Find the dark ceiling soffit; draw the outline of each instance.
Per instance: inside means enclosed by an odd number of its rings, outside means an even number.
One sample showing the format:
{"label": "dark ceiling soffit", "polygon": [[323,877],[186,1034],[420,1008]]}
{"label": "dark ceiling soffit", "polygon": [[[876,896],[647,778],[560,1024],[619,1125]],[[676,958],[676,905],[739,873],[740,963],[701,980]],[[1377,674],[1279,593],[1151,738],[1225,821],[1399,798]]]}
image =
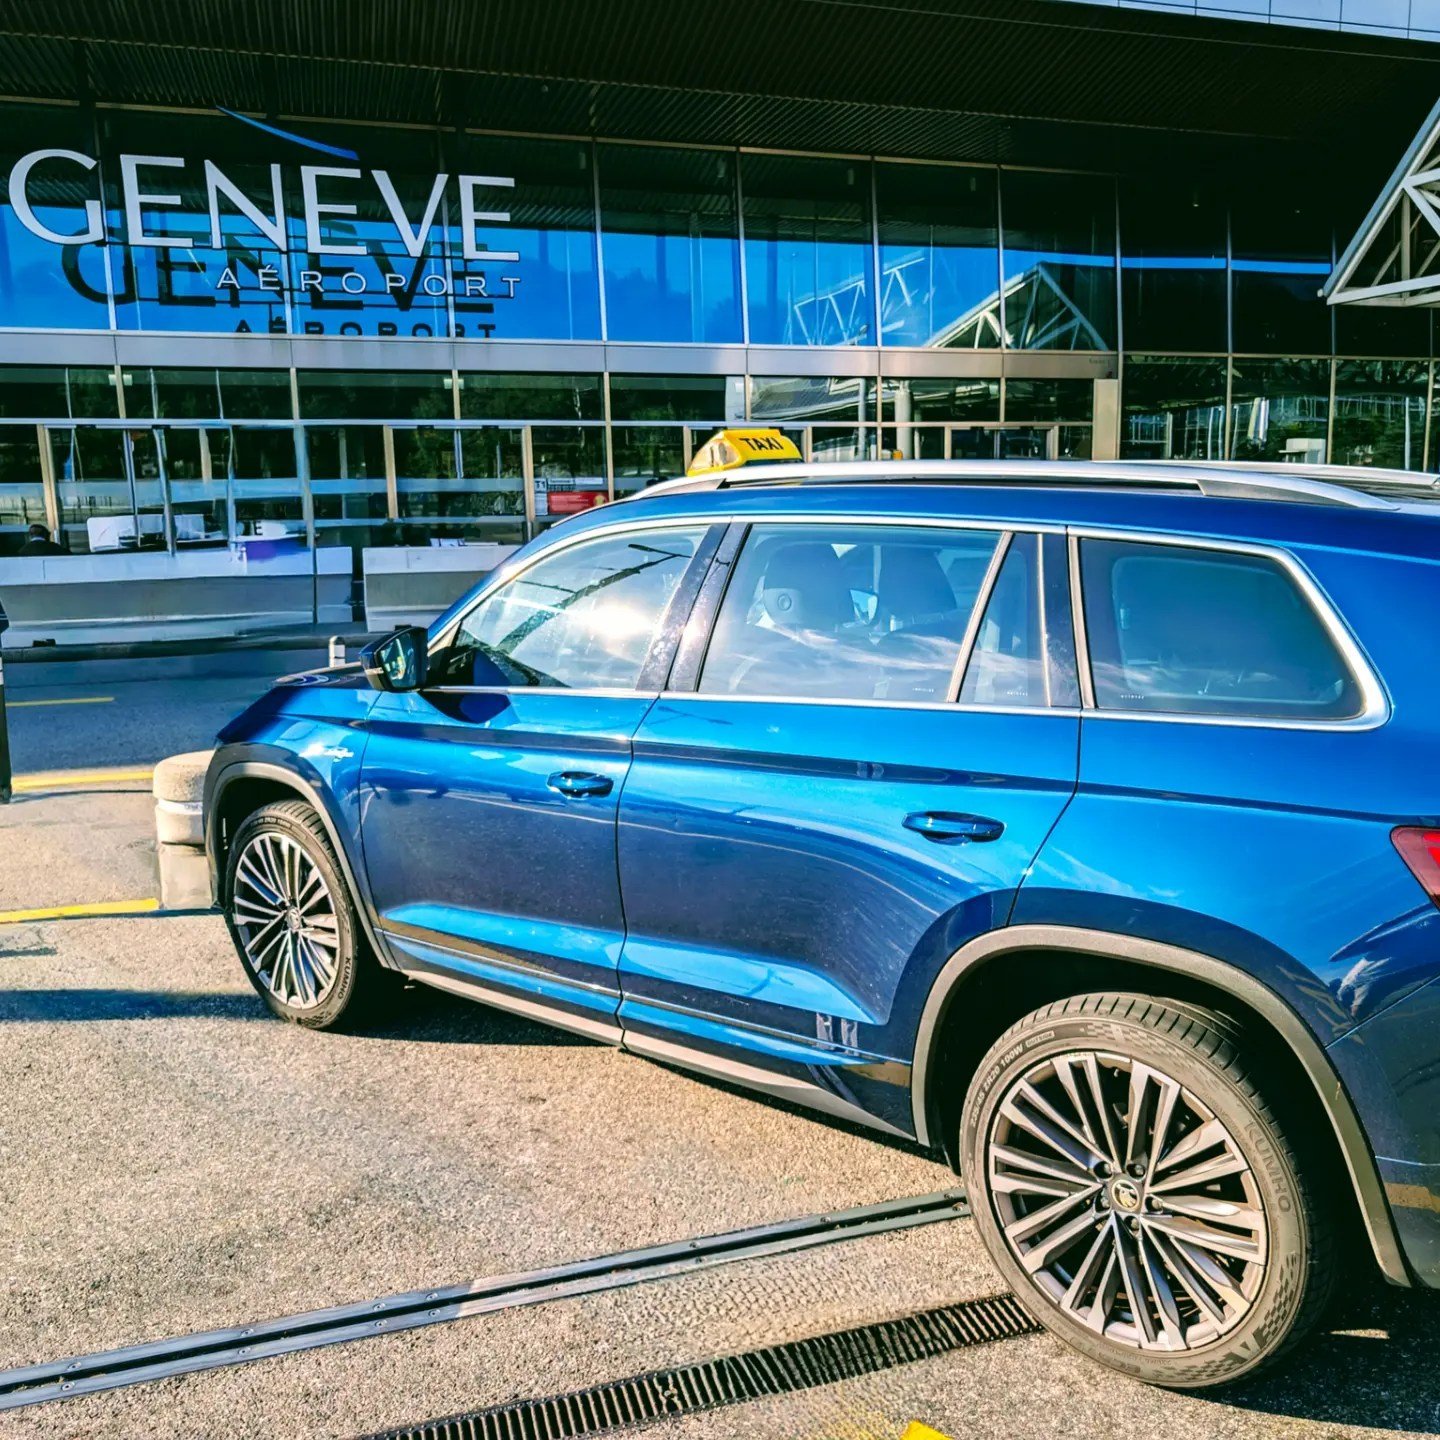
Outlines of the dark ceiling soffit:
{"label": "dark ceiling soffit", "polygon": [[42,98],[92,97],[101,102],[208,108],[217,103],[262,114],[607,135],[624,138],[1119,168],[1159,160],[1169,151],[1229,153],[1247,142],[1355,145],[1361,129],[1373,145],[1412,131],[1419,117],[1412,99],[1436,92],[1440,46],[1037,0],[794,0],[782,9],[767,0],[687,0],[682,24],[662,0],[553,0],[525,7],[412,0],[400,10],[357,8],[343,0],[200,0],[179,10],[141,0],[59,0],[21,10],[12,1],[0,14],[0,92]]}
{"label": "dark ceiling soffit", "polygon": [[[808,54],[844,45],[847,34],[863,29],[872,41],[876,25],[904,33],[906,27],[979,25],[1009,36],[1010,42],[1033,41],[1040,30],[1086,38],[1100,34],[1206,46],[1384,58],[1407,57],[1436,48],[1397,38],[1131,9],[1040,0],[791,0],[782,8],[767,0],[686,0],[683,23],[677,23],[675,6],[662,0],[554,0],[520,7],[507,0],[409,0],[399,7],[357,6],[353,0],[198,0],[180,7],[148,0],[49,0],[43,5],[5,0],[0,6],[0,34],[92,43],[131,43],[305,60],[380,63],[473,73],[513,70],[522,55],[557,61],[556,78],[618,78],[592,73],[593,65],[614,61],[643,65],[655,57],[746,72],[770,64],[792,73],[803,72]],[[872,64],[884,58],[871,48],[856,57]],[[810,41],[808,53],[791,42]]]}

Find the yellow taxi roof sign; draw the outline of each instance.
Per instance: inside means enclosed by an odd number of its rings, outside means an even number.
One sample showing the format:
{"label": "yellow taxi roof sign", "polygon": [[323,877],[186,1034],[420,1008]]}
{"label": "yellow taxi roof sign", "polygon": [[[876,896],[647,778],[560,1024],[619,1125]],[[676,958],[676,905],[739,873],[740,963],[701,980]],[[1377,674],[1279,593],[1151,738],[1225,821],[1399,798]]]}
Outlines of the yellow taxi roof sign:
{"label": "yellow taxi roof sign", "polygon": [[778,430],[763,428],[735,428],[721,430],[697,450],[686,473],[691,476],[734,469],[756,462],[797,461],[802,458],[799,450],[793,442]]}

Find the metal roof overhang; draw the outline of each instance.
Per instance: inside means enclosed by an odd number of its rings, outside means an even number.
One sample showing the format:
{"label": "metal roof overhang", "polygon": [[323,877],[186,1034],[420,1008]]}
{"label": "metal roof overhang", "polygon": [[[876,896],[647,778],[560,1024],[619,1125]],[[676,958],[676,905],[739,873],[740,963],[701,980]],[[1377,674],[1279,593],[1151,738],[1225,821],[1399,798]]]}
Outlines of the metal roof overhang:
{"label": "metal roof overhang", "polygon": [[344,119],[1131,171],[1196,164],[1261,168],[1274,164],[1335,176],[1335,154],[1400,143],[1440,85],[1440,45],[1040,0],[597,0],[405,0],[46,0],[0,0],[0,95],[101,103],[237,109],[261,115]]}

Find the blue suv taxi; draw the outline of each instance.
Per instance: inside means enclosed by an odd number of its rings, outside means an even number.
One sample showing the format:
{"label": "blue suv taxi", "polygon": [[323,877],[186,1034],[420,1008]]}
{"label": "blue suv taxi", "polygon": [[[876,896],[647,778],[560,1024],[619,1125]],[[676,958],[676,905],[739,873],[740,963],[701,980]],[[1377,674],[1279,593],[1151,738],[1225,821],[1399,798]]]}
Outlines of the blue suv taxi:
{"label": "blue suv taxi", "polygon": [[1046,1325],[1085,1354],[1145,1381],[1196,1388],[1247,1375],[1291,1348],[1321,1314],[1343,1250],[1365,1252],[1392,1283],[1440,1285],[1440,527],[1440,498],[1424,476],[1190,465],[901,462],[755,468],[675,482],[551,527],[432,625],[377,641],[362,661],[285,680],[227,727],[207,777],[207,833],[216,891],[248,977],[276,1015],[319,1030],[350,1021],[407,977],[931,1146],[961,1171],[994,1264]]}

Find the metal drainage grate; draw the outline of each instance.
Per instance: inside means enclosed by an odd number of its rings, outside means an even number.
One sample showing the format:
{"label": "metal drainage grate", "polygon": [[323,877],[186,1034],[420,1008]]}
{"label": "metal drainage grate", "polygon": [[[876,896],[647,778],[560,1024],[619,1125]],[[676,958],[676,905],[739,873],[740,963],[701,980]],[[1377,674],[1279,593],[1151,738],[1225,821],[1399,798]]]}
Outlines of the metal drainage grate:
{"label": "metal drainage grate", "polygon": [[600,1434],[650,1424],[659,1420],[800,1391],[927,1359],[964,1347],[1024,1336],[1040,1328],[1012,1295],[1004,1294],[933,1309],[896,1319],[642,1375],[552,1397],[521,1401],[369,1436],[366,1440],[548,1440]]}

